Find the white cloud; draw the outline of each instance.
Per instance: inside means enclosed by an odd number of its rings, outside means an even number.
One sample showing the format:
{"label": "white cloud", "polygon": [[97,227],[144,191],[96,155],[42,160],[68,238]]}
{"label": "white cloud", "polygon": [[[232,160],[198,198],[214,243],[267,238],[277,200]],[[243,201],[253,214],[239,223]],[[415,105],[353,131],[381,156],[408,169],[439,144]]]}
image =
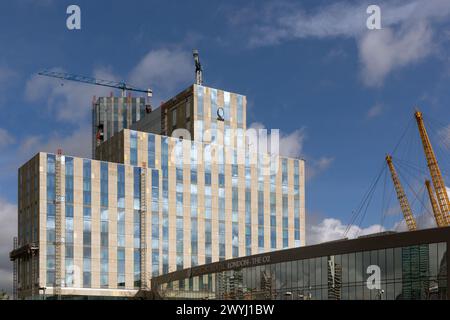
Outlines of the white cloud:
{"label": "white cloud", "polygon": [[[27,101],[38,103],[42,102],[46,104],[49,113],[54,114],[56,119],[74,123],[84,120],[90,113],[93,96],[108,96],[113,89],[100,86],[71,81],[66,81],[37,75],[33,75],[27,80],[25,91],[25,97]],[[136,65],[129,74],[127,83],[143,89],[151,88],[155,96],[155,101],[159,103],[158,99],[165,99],[172,96],[182,86],[192,83],[194,74],[190,53],[180,49],[158,49],[149,51]],[[110,67],[95,68],[91,77],[107,80],[122,81],[120,77],[116,75]],[[63,68],[53,68],[51,71],[64,72]]]}
{"label": "white cloud", "polygon": [[179,49],[168,49],[164,48],[149,51],[131,71],[129,77],[129,82],[134,85],[144,88],[152,88],[155,95],[156,102],[159,103],[158,99],[165,99],[178,92],[174,92],[175,90],[180,91],[180,86],[187,86],[194,81],[194,72],[192,58],[190,52]]}
{"label": "white cloud", "polygon": [[334,161],[334,157],[327,157],[323,156],[318,159],[312,159],[306,160],[306,179],[309,180],[316,176],[325,171],[331,166]]}
{"label": "white cloud", "polygon": [[[299,128],[290,133],[285,133],[279,130],[279,154],[286,157],[306,159],[306,178],[310,179],[326,170],[332,165],[335,158],[323,156],[319,158],[311,158],[303,152],[304,144],[307,139],[306,128]],[[262,123],[258,122],[249,124],[248,129],[253,129],[257,130],[266,129]],[[269,129],[267,133],[268,134],[269,150],[271,150],[270,142],[271,140]]]}
{"label": "white cloud", "polygon": [[[417,229],[422,229],[435,228],[437,227],[434,216],[431,212],[431,208],[429,208],[429,212],[425,212],[425,213],[415,217]],[[392,229],[399,232],[403,232],[408,231],[408,228],[404,219],[401,220],[395,223]]]}
{"label": "white cloud", "polygon": [[[84,120],[90,113],[92,105],[92,98],[95,96],[102,96],[109,95],[111,89],[95,85],[91,85],[72,81],[66,81],[37,75],[33,75],[27,80],[25,91],[25,97],[27,101],[34,102],[45,102],[50,113],[55,115],[56,119],[74,123],[79,123],[80,120]],[[95,78],[110,80],[117,80],[117,77],[111,73],[108,69],[103,68],[95,69],[92,76]],[[52,71],[65,72],[60,68],[54,68]]]}
{"label": "white cloud", "polygon": [[366,33],[359,42],[359,52],[362,65],[362,75],[364,83],[369,86],[380,86],[388,74],[395,70],[419,61],[429,55],[433,50],[433,36],[431,28],[424,22],[414,27],[409,25],[397,31],[388,28]]}
{"label": "white cloud", "polygon": [[62,134],[54,132],[47,136],[39,135],[35,135],[24,138],[21,142],[19,148],[19,155],[26,157],[32,156],[38,152],[45,152],[56,153],[58,149],[62,149],[63,154],[81,157],[91,157],[91,128],[85,125],[68,134]]}
{"label": "white cloud", "polygon": [[17,207],[4,199],[0,198],[0,222],[1,220],[0,229],[0,290],[3,289],[7,291],[11,296],[12,290],[12,264],[9,260],[9,253],[12,249],[13,243],[13,238],[17,233]]}
{"label": "white cloud", "polygon": [[289,134],[285,134],[281,133],[280,136],[280,143],[279,141],[280,149],[280,154],[287,157],[297,158],[301,157],[303,149],[304,142],[306,138],[305,128],[295,130]]}
{"label": "white cloud", "polygon": [[[279,154],[282,156],[294,158],[298,158],[302,156],[304,142],[306,138],[306,132],[305,128],[300,128],[302,129],[297,129],[290,133],[285,133],[280,130],[279,133]],[[253,122],[247,129],[266,130],[265,126],[261,123],[257,122]],[[271,150],[270,142],[271,140],[271,130],[267,129],[267,141],[269,145],[267,150]]]}
{"label": "white cloud", "polygon": [[378,103],[377,103],[368,110],[367,114],[367,118],[373,118],[377,117],[382,114],[384,108],[382,107],[384,106]]}
{"label": "white cloud", "polygon": [[232,19],[232,24],[238,25],[243,24],[247,27],[250,45],[255,46],[275,45],[287,41],[308,38],[316,38],[320,39],[334,37],[354,39],[358,47],[362,78],[363,82],[368,86],[379,86],[390,73],[408,65],[418,62],[426,57],[439,51],[436,46],[432,45],[437,35],[433,32],[433,24],[444,21],[450,17],[450,1],[446,0],[423,1],[417,0],[407,2],[395,1],[381,1],[377,3],[381,8],[382,30],[369,30],[365,27],[368,16],[366,9],[370,2],[360,3],[339,2],[332,4],[321,5],[312,10],[306,11],[300,4],[289,2],[264,4],[262,8],[252,8],[259,14],[248,15],[248,10],[243,9],[234,15],[245,17]]}
{"label": "white cloud", "polygon": [[10,145],[10,144],[14,143],[15,139],[11,136],[9,132],[2,128],[0,128],[0,149]]}
{"label": "white cloud", "polygon": [[449,125],[438,131],[438,134],[442,142],[443,147],[448,150],[450,150],[450,125]]}
{"label": "white cloud", "polygon": [[352,224],[346,235],[345,233],[347,226],[337,219],[333,218],[326,218],[319,223],[312,225],[308,225],[306,237],[308,245],[317,244],[325,242],[332,241],[345,238],[346,237],[350,239],[355,238],[359,236],[382,232],[386,230],[383,226],[376,224],[365,228],[361,228]]}

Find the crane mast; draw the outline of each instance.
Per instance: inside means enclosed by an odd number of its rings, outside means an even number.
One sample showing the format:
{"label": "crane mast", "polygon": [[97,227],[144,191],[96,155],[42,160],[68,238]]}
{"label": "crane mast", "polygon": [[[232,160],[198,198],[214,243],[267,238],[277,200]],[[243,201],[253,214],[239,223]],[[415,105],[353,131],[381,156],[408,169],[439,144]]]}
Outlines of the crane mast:
{"label": "crane mast", "polygon": [[425,183],[428,193],[430,200],[431,205],[435,219],[436,223],[438,227],[442,227],[446,226],[446,224],[440,211],[439,207],[435,198],[433,192],[430,181],[426,179]]}
{"label": "crane mast", "polygon": [[392,157],[389,155],[386,156],[386,161],[391,173],[392,178],[397,195],[400,205],[402,211],[409,231],[413,231],[417,229],[416,222],[406,195],[392,161]]}
{"label": "crane mast", "polygon": [[443,178],[433,149],[428,135],[425,127],[422,114],[420,111],[416,111],[415,116],[423,146],[426,159],[427,163],[430,173],[432,181],[437,197],[437,202],[439,206],[440,212],[440,219],[446,226],[450,225],[450,220],[449,216],[450,210],[450,203]]}

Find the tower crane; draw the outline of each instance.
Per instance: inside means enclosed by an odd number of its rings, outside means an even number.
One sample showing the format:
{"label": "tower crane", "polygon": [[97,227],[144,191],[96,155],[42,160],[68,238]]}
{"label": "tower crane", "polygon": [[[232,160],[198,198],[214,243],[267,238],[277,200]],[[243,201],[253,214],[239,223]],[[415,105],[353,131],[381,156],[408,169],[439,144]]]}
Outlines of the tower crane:
{"label": "tower crane", "polygon": [[413,231],[417,229],[416,222],[406,195],[392,161],[392,156],[388,155],[386,157],[386,161],[391,173],[392,178],[397,195],[400,205],[402,211],[409,231]]}
{"label": "tower crane", "polygon": [[438,227],[441,227],[446,226],[445,221],[443,221],[441,213],[438,204],[435,199],[431,184],[429,180],[425,180],[425,184],[427,189],[430,200],[431,205],[436,223]]}
{"label": "tower crane", "polygon": [[132,86],[123,82],[117,82],[115,81],[98,79],[90,77],[83,76],[67,73],[62,72],[50,71],[46,70],[38,73],[38,75],[50,77],[79,82],[107,87],[114,88],[122,90],[122,96],[125,97],[127,91],[132,91],[137,92],[146,93],[148,97],[152,96],[152,89],[140,89]]}
{"label": "tower crane", "polygon": [[196,80],[196,84],[198,85],[202,85],[203,83],[203,79],[202,74],[203,70],[200,62],[199,53],[197,49],[194,49],[193,51],[193,55],[195,64]]}
{"label": "tower crane", "polygon": [[442,226],[450,226],[450,202],[449,197],[447,193],[445,183],[442,176],[437,160],[424,124],[422,112],[416,110],[415,114],[415,118],[418,126],[419,132],[424,150],[425,156],[430,173],[435,192],[437,196],[437,202],[439,206],[439,210],[438,219],[436,219],[437,224],[442,223]]}

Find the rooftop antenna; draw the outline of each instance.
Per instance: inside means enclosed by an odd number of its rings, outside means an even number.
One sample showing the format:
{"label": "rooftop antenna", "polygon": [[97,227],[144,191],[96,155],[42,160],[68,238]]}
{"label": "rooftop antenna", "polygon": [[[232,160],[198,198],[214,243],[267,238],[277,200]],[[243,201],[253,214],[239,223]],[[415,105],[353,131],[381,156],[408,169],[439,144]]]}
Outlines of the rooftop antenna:
{"label": "rooftop antenna", "polygon": [[199,85],[203,85],[202,70],[203,72],[199,57],[199,53],[197,49],[194,49],[193,51],[193,55],[195,64],[196,80],[196,84]]}

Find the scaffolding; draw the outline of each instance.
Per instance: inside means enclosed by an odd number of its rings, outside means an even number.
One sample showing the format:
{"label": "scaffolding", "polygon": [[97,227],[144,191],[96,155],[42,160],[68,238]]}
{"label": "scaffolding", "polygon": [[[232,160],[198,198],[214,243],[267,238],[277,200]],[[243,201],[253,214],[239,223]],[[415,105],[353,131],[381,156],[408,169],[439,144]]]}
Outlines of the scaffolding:
{"label": "scaffolding", "polygon": [[62,274],[62,244],[63,240],[62,235],[62,213],[61,207],[64,200],[64,196],[62,196],[61,183],[62,185],[61,178],[62,165],[64,161],[64,156],[62,156],[62,151],[59,149],[57,153],[55,164],[55,273],[54,294],[59,301],[61,298]]}
{"label": "scaffolding", "polygon": [[38,255],[39,248],[38,244],[34,243],[28,243],[20,247],[18,245],[18,238],[14,236],[14,250],[10,252],[9,256],[11,261],[13,261],[13,298],[18,300],[18,291],[25,288],[20,288],[20,280],[19,271],[21,262],[29,260],[31,264],[31,270],[32,278],[30,282],[31,284],[32,296],[34,293],[35,288],[34,285],[36,278],[37,270],[37,264],[34,258]]}
{"label": "scaffolding", "polygon": [[148,290],[149,288],[148,284],[147,269],[147,244],[146,240],[147,230],[147,176],[147,164],[144,162],[142,165],[140,179],[140,242],[140,270],[141,268],[140,277],[140,290]]}
{"label": "scaffolding", "polygon": [[[17,259],[14,259],[13,264],[13,299],[16,300],[17,300],[18,296],[17,294],[18,288],[18,263]],[[15,251],[18,247],[18,238],[16,237],[14,237],[13,242],[13,247]]]}

